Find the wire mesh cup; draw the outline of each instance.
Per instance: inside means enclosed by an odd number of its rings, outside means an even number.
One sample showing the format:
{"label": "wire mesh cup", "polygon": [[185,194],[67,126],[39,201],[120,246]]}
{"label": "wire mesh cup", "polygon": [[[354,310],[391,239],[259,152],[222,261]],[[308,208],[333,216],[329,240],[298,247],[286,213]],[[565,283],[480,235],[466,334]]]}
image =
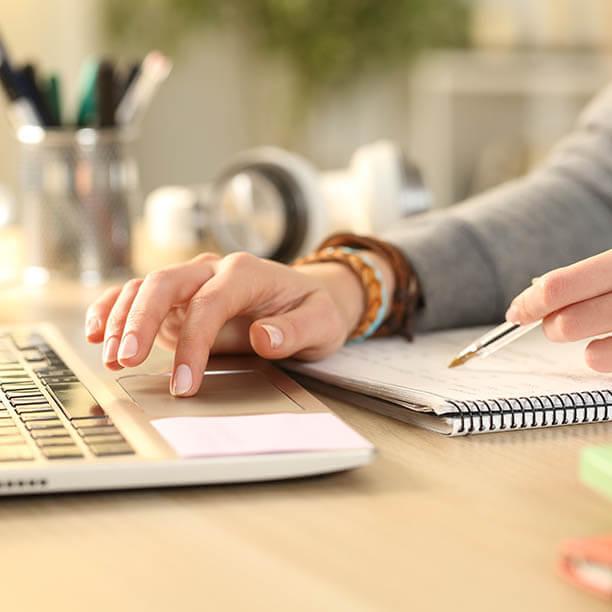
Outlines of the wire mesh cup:
{"label": "wire mesh cup", "polygon": [[130,152],[125,134],[116,130],[98,130],[90,129],[45,131],[37,127],[19,131],[18,136],[21,149],[21,177],[26,279],[46,279],[51,275],[77,278],[87,284],[95,284],[113,277],[127,275],[130,270],[131,242],[131,220],[140,200],[138,167]]}

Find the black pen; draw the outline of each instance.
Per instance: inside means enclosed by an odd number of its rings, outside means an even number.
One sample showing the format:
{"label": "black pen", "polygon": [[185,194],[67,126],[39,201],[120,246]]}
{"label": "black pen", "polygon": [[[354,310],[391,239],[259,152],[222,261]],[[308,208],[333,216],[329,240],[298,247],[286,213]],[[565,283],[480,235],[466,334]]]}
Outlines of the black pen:
{"label": "black pen", "polygon": [[96,81],[96,97],[97,123],[98,127],[105,128],[113,127],[115,123],[116,91],[116,85],[115,70],[113,64],[109,61],[102,61],[99,66]]}
{"label": "black pen", "polygon": [[12,67],[6,48],[0,39],[0,81],[10,104],[10,117],[14,125],[17,129],[27,126],[34,126],[41,127],[43,122],[34,104],[28,97],[21,83]]}
{"label": "black pen", "polygon": [[115,110],[116,112],[116,109],[132,84],[139,74],[140,68],[142,62],[134,62],[129,68],[127,72],[127,76],[122,81],[118,79],[120,81],[116,89]]}
{"label": "black pen", "polygon": [[33,64],[29,63],[24,65],[21,69],[17,71],[17,77],[21,81],[24,92],[33,104],[42,120],[43,126],[51,126],[53,123],[53,117],[46,100],[42,92],[39,87],[37,80],[36,70]]}

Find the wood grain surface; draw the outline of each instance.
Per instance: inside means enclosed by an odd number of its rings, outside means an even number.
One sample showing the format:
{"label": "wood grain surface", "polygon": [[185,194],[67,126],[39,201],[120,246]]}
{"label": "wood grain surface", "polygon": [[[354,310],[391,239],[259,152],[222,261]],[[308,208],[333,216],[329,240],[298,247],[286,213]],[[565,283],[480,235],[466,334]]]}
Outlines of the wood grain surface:
{"label": "wood grain surface", "polygon": [[[565,584],[556,573],[558,549],[564,538],[612,532],[612,504],[582,486],[577,477],[578,453],[587,444],[612,443],[612,424],[449,439],[328,399],[330,407],[378,446],[379,454],[373,465],[351,472],[292,481],[258,484],[12,498],[0,500],[0,609],[4,611],[65,610],[167,611],[268,610],[382,611],[389,610],[543,611],[568,612],[610,610],[608,605]],[[90,365],[99,369],[99,348],[86,346],[81,336],[86,302],[98,292],[66,284],[53,284],[44,289],[3,289],[0,323],[44,319],[53,321],[67,334]],[[151,359],[158,365],[170,357],[158,352]]]}

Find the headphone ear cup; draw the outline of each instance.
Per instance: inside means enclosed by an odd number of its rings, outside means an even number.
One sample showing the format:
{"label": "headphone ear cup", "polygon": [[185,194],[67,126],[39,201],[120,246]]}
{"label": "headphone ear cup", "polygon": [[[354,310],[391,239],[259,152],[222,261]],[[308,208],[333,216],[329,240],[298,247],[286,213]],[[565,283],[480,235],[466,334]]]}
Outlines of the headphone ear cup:
{"label": "headphone ear cup", "polygon": [[285,214],[285,237],[275,252],[268,254],[271,259],[287,262],[302,254],[312,251],[329,231],[329,218],[320,183],[319,173],[311,163],[297,155],[276,147],[261,147],[240,153],[215,181],[212,192],[213,201],[219,201],[221,186],[234,176],[242,172],[260,172],[274,184],[283,203]]}

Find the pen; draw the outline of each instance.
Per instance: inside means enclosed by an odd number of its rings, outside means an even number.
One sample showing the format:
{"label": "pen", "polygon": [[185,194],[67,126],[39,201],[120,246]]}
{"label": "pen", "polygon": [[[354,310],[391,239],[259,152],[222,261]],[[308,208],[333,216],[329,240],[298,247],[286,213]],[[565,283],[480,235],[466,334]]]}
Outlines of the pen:
{"label": "pen", "polygon": [[52,119],[51,126],[56,127],[61,126],[62,122],[61,92],[60,89],[60,77],[56,74],[50,75],[45,84],[45,95]]}
{"label": "pen", "polygon": [[80,89],[80,100],[77,118],[77,126],[82,127],[90,125],[94,122],[96,115],[96,83],[99,66],[98,62],[94,60],[88,60],[83,65],[81,70]]}
{"label": "pen", "polygon": [[10,103],[10,117],[14,127],[18,129],[27,126],[42,127],[42,120],[32,101],[27,96],[12,66],[6,48],[0,39],[0,82]]}
{"label": "pen", "polygon": [[116,86],[115,75],[115,70],[113,64],[107,60],[100,63],[97,75],[96,84],[97,116],[97,123],[98,127],[105,128],[113,127],[115,124],[115,90]]}
{"label": "pen", "polygon": [[172,67],[171,61],[161,53],[157,51],[148,53],[143,61],[140,69],[120,101],[115,114],[116,123],[120,126],[134,125],[141,119],[156,91],[159,86],[168,76]]}
{"label": "pen", "polygon": [[527,333],[541,324],[541,320],[529,324],[521,325],[516,323],[506,322],[487,332],[457,354],[450,363],[448,367],[453,368],[460,366],[474,358],[481,357],[486,357],[491,355]]}
{"label": "pen", "polygon": [[41,119],[44,126],[50,126],[53,122],[51,112],[43,95],[38,85],[36,70],[33,64],[25,64],[21,69],[17,71],[17,76],[21,83],[24,92],[31,101]]}
{"label": "pen", "polygon": [[121,101],[124,97],[126,92],[131,86],[133,82],[137,76],[140,70],[141,62],[135,62],[128,67],[127,74],[124,79],[118,78],[118,86],[116,87],[116,91],[115,110]]}

